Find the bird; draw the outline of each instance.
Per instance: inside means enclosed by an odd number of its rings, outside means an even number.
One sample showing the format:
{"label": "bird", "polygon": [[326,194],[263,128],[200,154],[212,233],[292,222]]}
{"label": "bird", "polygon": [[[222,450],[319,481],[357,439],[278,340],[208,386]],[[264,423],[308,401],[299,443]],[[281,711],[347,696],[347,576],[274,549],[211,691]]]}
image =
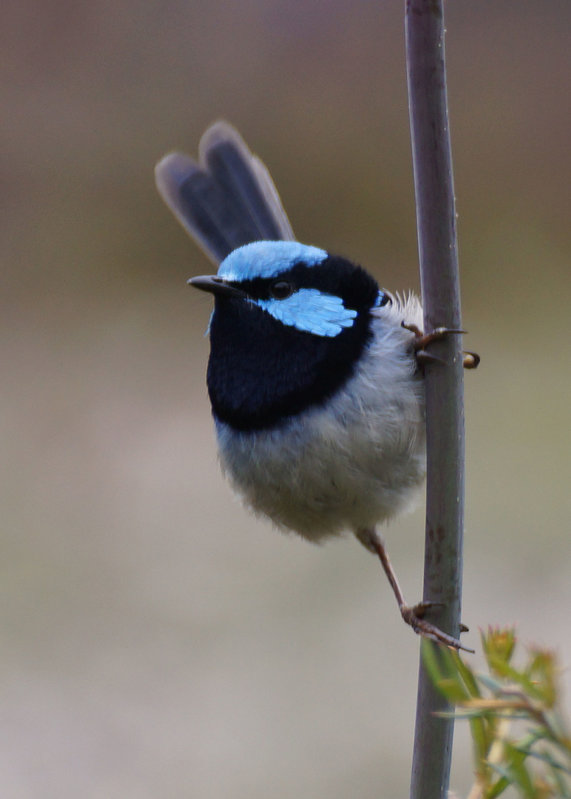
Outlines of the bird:
{"label": "bird", "polygon": [[[207,383],[222,470],[247,507],[282,530],[291,531],[316,544],[349,532],[381,560],[403,618],[415,632],[446,645],[465,649],[461,642],[424,618],[431,603],[407,604],[390,560],[379,527],[415,502],[426,475],[424,365],[438,361],[426,348],[435,340],[464,331],[439,328],[424,335],[421,303],[413,293],[403,295],[383,289],[363,267],[343,257],[297,240],[269,172],[232,125],[221,119],[210,126],[200,139],[198,161],[178,151],[165,155],[155,167],[156,186],[165,203],[217,267],[216,274],[191,277],[190,286],[214,296],[214,307],[208,327],[211,347],[207,370]],[[477,366],[478,356],[465,354],[466,367]]]}

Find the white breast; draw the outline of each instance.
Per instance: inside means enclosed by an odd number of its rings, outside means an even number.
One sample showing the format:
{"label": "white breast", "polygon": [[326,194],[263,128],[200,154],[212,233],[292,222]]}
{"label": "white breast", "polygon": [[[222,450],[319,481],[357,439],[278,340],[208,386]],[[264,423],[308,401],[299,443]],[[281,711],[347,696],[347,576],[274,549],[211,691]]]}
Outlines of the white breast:
{"label": "white breast", "polygon": [[355,374],[325,405],[300,413],[280,428],[255,432],[237,432],[224,423],[216,423],[222,468],[234,487],[254,512],[266,515],[279,527],[290,529],[313,541],[343,532],[372,527],[394,515],[410,503],[425,477],[424,387],[411,348],[413,334],[401,326],[402,320],[422,328],[422,310],[417,299],[412,295],[404,300],[398,299],[374,312],[373,338],[361,359]]}

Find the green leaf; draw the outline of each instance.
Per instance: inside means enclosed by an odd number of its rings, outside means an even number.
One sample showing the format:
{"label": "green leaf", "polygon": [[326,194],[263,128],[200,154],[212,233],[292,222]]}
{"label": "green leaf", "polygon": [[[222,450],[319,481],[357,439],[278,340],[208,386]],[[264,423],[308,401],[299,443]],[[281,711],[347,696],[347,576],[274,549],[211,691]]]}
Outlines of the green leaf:
{"label": "green leaf", "polygon": [[502,776],[485,793],[485,799],[495,799],[503,793],[511,784],[511,780],[506,776]]}
{"label": "green leaf", "polygon": [[481,633],[482,646],[488,663],[491,667],[492,662],[497,663],[509,664],[514,653],[517,640],[515,633],[515,628],[506,628],[504,629],[489,627],[487,634]]}
{"label": "green leaf", "polygon": [[449,652],[458,672],[462,679],[468,694],[472,697],[481,697],[481,692],[476,677],[472,669],[463,661],[458,652],[454,650]]}
{"label": "green leaf", "polygon": [[[514,630],[489,629],[482,639],[490,674],[476,674],[455,650],[446,649],[428,641],[423,642],[422,650],[425,667],[439,691],[456,706],[453,714],[440,714],[469,720],[473,747],[474,764],[482,799],[497,799],[509,788],[514,789],[520,799],[571,799],[571,738],[566,720],[559,711],[558,667],[554,655],[546,650],[531,649],[522,668],[512,662],[516,642]],[[521,733],[522,721],[526,729]]]}
{"label": "green leaf", "polygon": [[433,684],[448,701],[454,704],[469,699],[469,694],[464,685],[450,649],[443,647],[425,638],[421,641],[421,652],[423,663]]}

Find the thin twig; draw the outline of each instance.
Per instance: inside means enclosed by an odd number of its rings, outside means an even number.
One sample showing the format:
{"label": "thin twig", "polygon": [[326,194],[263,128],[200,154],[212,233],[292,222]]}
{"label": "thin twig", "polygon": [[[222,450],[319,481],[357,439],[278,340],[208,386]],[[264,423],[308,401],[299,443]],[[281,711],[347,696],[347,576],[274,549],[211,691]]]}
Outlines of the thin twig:
{"label": "thin twig", "polygon": [[[443,9],[442,0],[406,0],[406,55],[420,262],[425,332],[438,327],[462,328],[461,322],[453,180],[447,109]],[[443,603],[430,619],[442,629],[457,638],[460,624],[462,541],[464,502],[464,442],[462,345],[460,336],[450,336],[431,345],[431,352],[446,362],[446,366],[437,364],[426,364],[427,482],[424,599]],[[451,709],[433,686],[421,662],[420,666],[411,787],[411,799],[444,799],[448,791],[454,719],[438,717],[434,713]]]}

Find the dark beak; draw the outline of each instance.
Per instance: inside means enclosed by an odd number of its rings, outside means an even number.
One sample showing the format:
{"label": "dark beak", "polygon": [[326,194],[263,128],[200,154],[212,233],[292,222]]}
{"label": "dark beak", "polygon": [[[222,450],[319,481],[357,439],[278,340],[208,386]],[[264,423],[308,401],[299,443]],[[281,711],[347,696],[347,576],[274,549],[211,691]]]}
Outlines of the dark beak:
{"label": "dark beak", "polygon": [[246,293],[228,283],[218,276],[198,276],[190,279],[186,282],[193,287],[206,292],[219,296],[223,296],[243,299],[247,296]]}

